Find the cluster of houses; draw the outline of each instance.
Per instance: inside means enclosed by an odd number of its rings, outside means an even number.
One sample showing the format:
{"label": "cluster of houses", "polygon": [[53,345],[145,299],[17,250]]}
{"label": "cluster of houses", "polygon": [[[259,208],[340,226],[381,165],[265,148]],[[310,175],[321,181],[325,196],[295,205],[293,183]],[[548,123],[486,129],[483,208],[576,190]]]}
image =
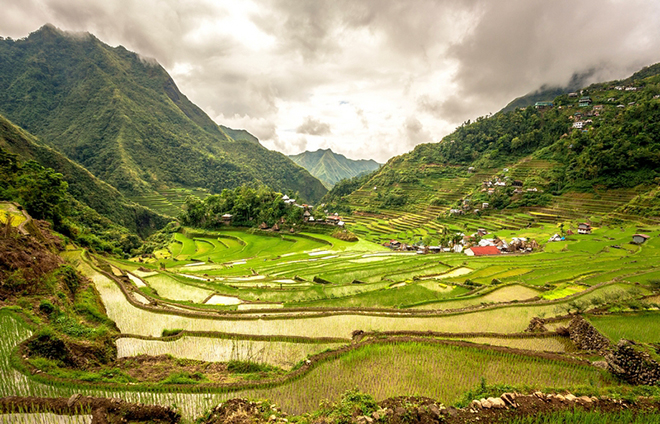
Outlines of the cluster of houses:
{"label": "cluster of houses", "polygon": [[303,221],[310,224],[318,224],[335,225],[341,227],[343,227],[345,224],[341,217],[337,213],[327,216],[324,220],[323,218],[315,219],[312,215],[309,210],[305,210],[303,214]]}
{"label": "cluster of houses", "polygon": [[489,233],[484,229],[479,229],[478,232],[468,236],[462,233],[456,234],[462,236],[457,242],[450,242],[449,247],[435,246],[424,246],[422,243],[410,245],[394,240],[385,243],[382,245],[393,250],[417,252],[418,254],[447,253],[451,252],[458,253],[463,253],[469,256],[474,256],[497,255],[504,253],[529,253],[539,248],[538,243],[534,240],[530,240],[520,237],[513,237],[509,242],[500,238],[482,238]]}
{"label": "cluster of houses", "polygon": [[[525,192],[540,192],[544,191],[534,187],[523,189],[524,182],[520,180],[515,180],[511,181],[509,177],[506,176],[502,178],[496,176],[491,180],[486,180],[482,182],[482,187],[480,191],[489,195],[493,195],[498,188],[503,188],[509,186],[514,187],[513,194],[521,194]],[[479,213],[481,210],[488,209],[490,206],[489,202],[484,202],[476,203],[469,198],[461,199],[462,204],[460,208],[450,208],[447,213],[451,216],[454,215],[463,215],[471,212],[475,214]],[[508,168],[504,168],[503,172],[508,172]]]}

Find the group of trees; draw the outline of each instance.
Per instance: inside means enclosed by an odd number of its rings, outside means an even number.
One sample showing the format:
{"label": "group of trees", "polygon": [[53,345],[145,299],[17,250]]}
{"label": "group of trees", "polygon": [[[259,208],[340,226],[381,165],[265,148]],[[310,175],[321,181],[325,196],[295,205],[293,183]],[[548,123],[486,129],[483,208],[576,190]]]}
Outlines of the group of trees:
{"label": "group of trees", "polygon": [[62,221],[68,184],[64,181],[62,175],[49,168],[45,168],[35,161],[28,161],[24,163],[20,163],[16,155],[9,153],[0,147],[0,200],[18,201],[34,218],[49,220],[57,224]]}
{"label": "group of trees", "polygon": [[195,196],[191,196],[186,200],[183,213],[178,217],[182,224],[202,228],[217,228],[223,225],[222,215],[232,214],[231,222],[233,226],[255,227],[265,222],[269,227],[284,219],[285,223],[289,225],[303,222],[304,209],[287,203],[283,199],[282,193],[276,192],[263,185],[254,187],[245,185],[232,189],[225,189],[218,195],[211,195],[202,200]]}
{"label": "group of trees", "polygon": [[17,156],[0,147],[0,200],[18,202],[33,218],[50,221],[55,230],[84,246],[97,250],[118,253],[129,253],[140,246],[142,242],[138,236],[116,225],[93,210],[74,199],[68,191],[68,185],[61,174],[32,160],[21,162]]}

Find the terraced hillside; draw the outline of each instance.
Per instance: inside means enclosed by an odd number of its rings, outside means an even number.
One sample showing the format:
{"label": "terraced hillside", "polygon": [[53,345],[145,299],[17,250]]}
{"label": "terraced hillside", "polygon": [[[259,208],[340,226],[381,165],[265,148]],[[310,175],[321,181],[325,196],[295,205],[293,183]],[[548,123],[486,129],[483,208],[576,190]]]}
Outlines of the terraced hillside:
{"label": "terraced hillside", "polygon": [[[631,389],[589,364],[594,352],[583,353],[557,328],[568,325],[569,313],[590,310],[588,318],[614,340],[623,335],[648,342],[658,341],[656,332],[636,330],[639,321],[657,319],[656,282],[659,278],[660,226],[643,228],[652,238],[641,246],[628,243],[640,227],[597,227],[592,235],[577,235],[561,242],[545,242],[555,230],[554,225],[541,225],[521,231],[501,231],[501,237],[521,236],[540,240],[542,249],[530,254],[512,254],[493,257],[472,257],[451,253],[422,255],[393,252],[369,241],[346,242],[324,234],[245,231],[229,227],[217,232],[188,228],[173,234],[164,247],[151,255],[125,259],[96,255],[71,246],[61,256],[92,281],[108,316],[122,333],[116,337],[117,357],[105,370],[80,372],[44,358],[8,363],[13,348],[40,330],[9,308],[0,308],[0,326],[4,335],[0,345],[0,395],[70,396],[74,393],[119,397],[127,401],[166,405],[176,404],[188,423],[218,402],[235,397],[268,398],[293,414],[314,410],[322,399],[334,400],[355,386],[380,398],[410,393],[437,398],[448,404],[458,401],[466,390],[476,387],[482,377],[491,382],[535,388],[572,388],[590,380],[590,391]],[[179,364],[200,364],[200,374],[162,374],[160,381],[135,380],[128,365],[146,358],[139,355],[172,355]],[[423,214],[399,214],[386,225],[415,226]],[[228,372],[218,382],[218,368],[250,364],[257,373]],[[546,318],[546,332],[525,332],[532,318]],[[131,383],[131,391],[118,391],[117,378]],[[362,377],[375,367],[384,371],[367,380]],[[624,315],[634,310],[643,315],[627,322]],[[169,356],[155,356],[164,368]],[[66,382],[52,378],[52,374],[67,378]]]}
{"label": "terraced hillside", "polygon": [[626,80],[595,84],[583,89],[584,103],[577,97],[559,96],[550,107],[516,109],[466,123],[438,143],[418,145],[412,152],[394,158],[352,192],[337,197],[332,191],[327,197],[331,209],[357,211],[353,216],[345,218],[356,232],[375,241],[397,238],[409,243],[419,236],[436,236],[441,227],[453,231],[472,231],[482,228],[492,232],[504,229],[518,229],[540,224],[576,223],[580,221],[607,222],[623,221],[654,225],[658,223],[659,198],[657,188],[660,166],[655,153],[660,147],[657,130],[660,126],[660,66],[654,65]]}

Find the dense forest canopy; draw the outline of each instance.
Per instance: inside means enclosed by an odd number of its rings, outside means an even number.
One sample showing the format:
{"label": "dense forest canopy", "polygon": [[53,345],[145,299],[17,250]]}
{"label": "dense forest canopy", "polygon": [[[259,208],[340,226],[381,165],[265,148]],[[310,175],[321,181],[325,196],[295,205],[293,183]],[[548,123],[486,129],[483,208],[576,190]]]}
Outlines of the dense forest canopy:
{"label": "dense forest canopy", "polygon": [[223,190],[221,194],[209,196],[202,200],[194,196],[190,196],[186,201],[183,212],[179,218],[184,225],[206,228],[218,228],[226,224],[222,217],[226,214],[231,215],[231,224],[235,226],[256,227],[265,223],[269,228],[278,223],[290,225],[302,223],[304,208],[284,201],[282,193],[273,191],[265,186],[258,186],[254,187],[245,185],[232,190],[228,189]]}

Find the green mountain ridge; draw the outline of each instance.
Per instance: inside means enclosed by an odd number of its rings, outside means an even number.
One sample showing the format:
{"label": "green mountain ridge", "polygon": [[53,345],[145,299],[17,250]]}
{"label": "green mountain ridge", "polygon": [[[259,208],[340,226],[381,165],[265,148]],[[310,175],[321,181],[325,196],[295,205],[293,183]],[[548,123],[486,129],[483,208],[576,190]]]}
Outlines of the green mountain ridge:
{"label": "green mountain ridge", "polygon": [[192,188],[200,187],[215,192],[250,182],[261,182],[276,190],[298,192],[304,199],[317,200],[326,192],[325,187],[305,170],[296,166],[283,154],[265,149],[250,133],[219,126],[181,93],[172,79],[160,65],[149,63],[122,47],[110,47],[91,35],[72,35],[47,25],[22,40],[0,39],[0,112],[13,122],[25,129],[125,194],[139,195],[177,187]]}
{"label": "green mountain ridge", "polygon": [[348,179],[368,173],[378,169],[381,165],[373,160],[356,160],[348,159],[343,155],[335,153],[330,149],[319,149],[314,152],[308,151],[295,155],[289,156],[293,161],[310,172],[314,176],[323,182],[329,189],[341,180]]}

